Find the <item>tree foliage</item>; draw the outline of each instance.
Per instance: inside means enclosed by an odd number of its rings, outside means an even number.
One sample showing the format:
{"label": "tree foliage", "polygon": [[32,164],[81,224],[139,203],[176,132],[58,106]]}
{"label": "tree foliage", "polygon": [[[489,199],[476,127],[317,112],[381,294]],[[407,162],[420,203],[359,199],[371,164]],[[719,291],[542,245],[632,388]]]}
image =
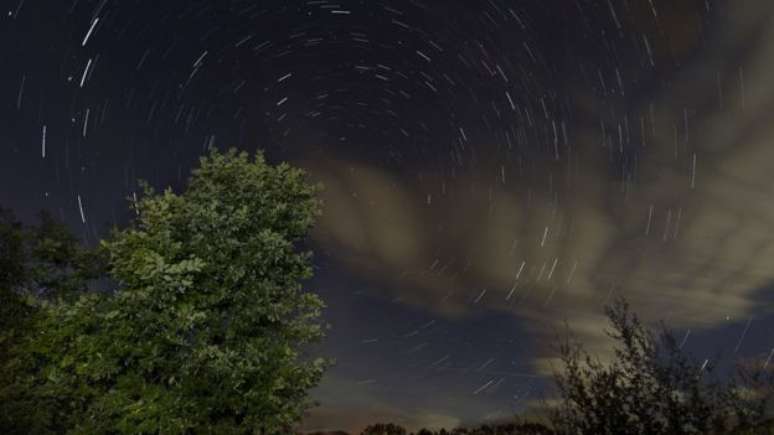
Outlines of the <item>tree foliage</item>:
{"label": "tree foliage", "polygon": [[18,221],[10,210],[0,209],[0,427],[7,433],[23,433],[38,432],[46,426],[44,422],[52,420],[51,410],[38,401],[28,391],[34,384],[20,381],[38,368],[38,361],[30,357],[30,343],[37,339],[37,332],[41,330],[46,312],[38,302],[47,301],[54,304],[70,301],[87,291],[89,284],[104,275],[105,262],[102,250],[82,246],[63,223],[57,221],[48,213],[41,211],[37,225],[24,225]]}
{"label": "tree foliage", "polygon": [[40,302],[44,315],[38,323],[38,334],[25,345],[32,369],[21,382],[37,402],[54,411],[40,429],[78,433],[288,433],[309,405],[306,392],[318,382],[328,361],[303,356],[303,346],[322,337],[325,326],[318,319],[324,304],[316,295],[302,291],[301,283],[312,275],[309,253],[300,246],[319,212],[318,187],[306,182],[304,173],[287,165],[269,166],[260,153],[252,159],[245,153],[211,151],[194,171],[184,192],[177,194],[170,189],[158,193],[145,184],[143,197],[134,205],[137,217],[130,227],[115,231],[101,246],[107,257],[109,274],[119,287],[113,294],[85,293],[67,302]]}

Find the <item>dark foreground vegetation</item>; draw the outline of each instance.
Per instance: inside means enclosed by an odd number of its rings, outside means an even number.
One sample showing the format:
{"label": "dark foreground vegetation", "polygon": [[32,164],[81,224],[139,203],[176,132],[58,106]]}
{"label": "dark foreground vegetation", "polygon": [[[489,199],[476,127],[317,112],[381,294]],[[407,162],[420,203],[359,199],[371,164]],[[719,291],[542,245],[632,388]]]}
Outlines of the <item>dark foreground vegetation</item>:
{"label": "dark foreground vegetation", "polygon": [[[483,425],[471,428],[457,428],[449,430],[444,429],[436,430],[424,429],[414,432],[408,431],[400,426],[392,424],[378,424],[372,425],[363,430],[359,435],[554,435],[564,433],[553,429],[546,425],[538,423],[510,423],[495,425]],[[760,423],[754,427],[740,428],[735,430],[723,432],[732,435],[769,435],[774,434],[774,422]],[[343,431],[332,431],[330,432],[314,432],[306,435],[352,435]]]}
{"label": "dark foreground vegetation", "polygon": [[[303,249],[304,239],[320,210],[316,186],[306,183],[303,172],[285,165],[268,166],[260,154],[253,157],[233,151],[223,154],[213,150],[193,173],[184,192],[156,192],[146,185],[138,199],[132,196],[133,222],[125,229],[116,229],[96,247],[83,246],[63,225],[44,212],[36,225],[22,225],[9,210],[0,210],[0,434],[293,434],[310,402],[306,396],[332,361],[305,355],[306,345],[322,338],[326,326],[318,320],[323,303],[316,295],[302,291],[302,282],[311,276],[310,254]],[[731,375],[718,372],[717,361],[695,361],[684,353],[664,324],[655,332],[641,323],[623,299],[605,308],[611,324],[609,335],[617,345],[613,360],[602,364],[568,336],[558,344],[563,366],[556,374],[558,406],[548,408],[546,422],[518,421],[514,423],[444,430],[420,430],[414,435],[479,434],[499,435],[754,434],[774,434],[771,405],[774,370],[762,361],[742,361]],[[408,435],[406,430],[394,424],[375,424],[363,430],[362,435]]]}
{"label": "dark foreground vegetation", "polygon": [[717,363],[695,361],[683,352],[669,329],[661,323],[657,333],[642,324],[624,299],[618,299],[605,309],[612,328],[607,332],[616,345],[613,361],[604,364],[585,352],[580,344],[567,337],[559,343],[564,370],[555,374],[560,405],[546,409],[547,423],[529,422],[516,418],[514,423],[473,427],[410,432],[395,424],[375,424],[364,429],[360,435],[558,435],[593,434],[616,435],[655,434],[674,435],[693,434],[774,435],[774,402],[774,371],[763,361],[750,360],[738,362],[730,375],[716,375]]}

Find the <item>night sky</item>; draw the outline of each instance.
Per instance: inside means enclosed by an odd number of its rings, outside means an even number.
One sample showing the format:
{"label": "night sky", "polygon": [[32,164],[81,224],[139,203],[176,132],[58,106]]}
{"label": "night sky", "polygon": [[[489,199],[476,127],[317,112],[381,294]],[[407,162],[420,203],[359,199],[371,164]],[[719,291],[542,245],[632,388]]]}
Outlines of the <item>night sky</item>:
{"label": "night sky", "polygon": [[774,3],[768,0],[372,0],[155,0],[6,0],[0,14],[0,203],[28,221],[43,207],[61,217],[85,243],[92,244],[129,218],[127,198],[137,191],[137,178],[179,189],[207,146],[264,151],[271,163],[286,161],[307,169],[311,179],[325,183],[325,210],[312,237],[317,276],[306,285],[327,301],[328,338],[315,351],[338,360],[313,395],[320,403],[303,424],[307,429],[356,429],[380,419],[414,427],[498,421],[550,397],[550,374],[557,357],[554,338],[566,322],[591,351],[606,355],[604,304],[614,295],[624,295],[646,322],[667,321],[699,362],[720,350],[730,357],[772,358],[774,340]]}

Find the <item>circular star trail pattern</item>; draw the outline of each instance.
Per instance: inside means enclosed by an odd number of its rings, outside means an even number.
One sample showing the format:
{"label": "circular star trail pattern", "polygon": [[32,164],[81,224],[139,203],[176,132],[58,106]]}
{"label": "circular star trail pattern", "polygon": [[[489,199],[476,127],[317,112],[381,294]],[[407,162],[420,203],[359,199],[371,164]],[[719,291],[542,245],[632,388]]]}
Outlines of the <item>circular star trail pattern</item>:
{"label": "circular star trail pattern", "polygon": [[765,224],[771,216],[762,204],[770,174],[761,164],[770,156],[759,143],[768,131],[753,114],[768,107],[766,44],[755,40],[768,29],[772,7],[757,1],[746,11],[712,1],[618,0],[357,1],[139,0],[15,0],[3,16],[2,157],[0,202],[14,206],[26,220],[40,207],[56,210],[90,244],[104,236],[109,226],[129,220],[125,199],[137,195],[137,179],[181,189],[190,169],[209,146],[265,151],[270,161],[296,162],[326,184],[326,216],[313,238],[318,276],[309,284],[328,301],[329,338],[318,350],[340,360],[315,394],[324,404],[308,421],[308,428],[352,427],[374,420],[389,419],[409,425],[446,425],[502,418],[531,405],[546,390],[552,332],[567,317],[591,346],[598,346],[604,323],[599,307],[615,292],[626,293],[647,319],[668,316],[704,355],[711,337],[723,337],[731,349],[767,356],[772,344],[751,314],[774,278],[761,259],[774,244]]}
{"label": "circular star trail pattern", "polygon": [[[67,7],[20,2],[9,25],[16,39],[13,67],[19,69],[17,109],[33,114],[46,129],[48,154],[69,148],[72,166],[95,167],[106,148],[122,148],[132,162],[150,155],[161,165],[190,157],[210,145],[261,148],[288,158],[300,153],[335,151],[352,158],[367,159],[397,170],[437,169],[445,172],[462,171],[490,159],[516,168],[555,160],[557,168],[568,163],[572,152],[573,109],[565,89],[581,80],[600,96],[624,95],[629,82],[641,79],[618,68],[620,52],[648,63],[643,40],[618,36],[615,17],[605,4],[563,5],[559,2],[504,2],[424,4],[419,2],[183,2],[173,1],[151,6],[145,2],[76,1]],[[615,170],[631,173],[638,143],[628,142]]]}

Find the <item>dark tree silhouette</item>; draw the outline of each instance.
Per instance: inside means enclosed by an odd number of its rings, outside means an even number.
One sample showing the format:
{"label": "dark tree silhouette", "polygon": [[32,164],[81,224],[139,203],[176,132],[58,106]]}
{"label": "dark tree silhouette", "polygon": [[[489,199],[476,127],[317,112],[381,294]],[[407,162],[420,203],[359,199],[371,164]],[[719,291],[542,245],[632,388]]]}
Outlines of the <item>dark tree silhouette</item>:
{"label": "dark tree silhouette", "polygon": [[361,435],[406,435],[407,433],[406,429],[398,425],[390,423],[378,423],[371,425],[367,426],[361,433]]}
{"label": "dark tree silhouette", "polygon": [[16,219],[12,211],[0,207],[0,433],[40,433],[54,420],[53,409],[29,394],[29,389],[20,382],[32,371],[36,370],[38,362],[22,347],[36,335],[42,317],[40,302],[68,301],[87,292],[90,283],[104,276],[106,271],[106,263],[103,250],[82,246],[64,224],[45,211],[40,212],[36,225],[24,225]]}
{"label": "dark tree silhouette", "polygon": [[[698,363],[683,353],[671,331],[662,323],[658,335],[642,325],[625,300],[619,299],[604,309],[614,329],[606,332],[617,344],[612,362],[606,365],[586,353],[581,346],[566,339],[560,347],[565,373],[556,373],[556,380],[562,400],[561,404],[552,414],[552,422],[561,434],[623,435],[630,434],[692,434],[724,433],[734,426],[756,424],[762,421],[766,403],[771,397],[771,376],[767,380],[764,372],[757,370],[742,371],[729,382],[720,382],[710,378],[716,367],[712,362]],[[754,393],[748,388],[753,379],[758,381]]]}

